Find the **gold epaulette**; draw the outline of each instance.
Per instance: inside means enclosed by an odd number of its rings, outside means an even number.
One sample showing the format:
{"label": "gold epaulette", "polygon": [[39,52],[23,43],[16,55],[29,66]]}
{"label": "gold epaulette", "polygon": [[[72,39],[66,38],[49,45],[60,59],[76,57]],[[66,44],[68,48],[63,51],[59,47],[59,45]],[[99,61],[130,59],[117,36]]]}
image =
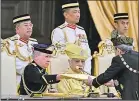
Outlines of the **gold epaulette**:
{"label": "gold epaulette", "polygon": [[10,39],[12,41],[18,40],[18,37],[17,36],[13,36],[7,39]]}
{"label": "gold epaulette", "polygon": [[66,24],[61,24],[63,25],[58,26],[58,28],[62,29],[66,27]]}
{"label": "gold epaulette", "polygon": [[33,64],[34,66],[38,66],[34,63],[30,63]]}
{"label": "gold epaulette", "polygon": [[31,41],[37,42],[37,40],[33,38],[29,38],[30,42]]}
{"label": "gold epaulette", "polygon": [[77,28],[84,30],[84,28],[78,25],[77,24]]}

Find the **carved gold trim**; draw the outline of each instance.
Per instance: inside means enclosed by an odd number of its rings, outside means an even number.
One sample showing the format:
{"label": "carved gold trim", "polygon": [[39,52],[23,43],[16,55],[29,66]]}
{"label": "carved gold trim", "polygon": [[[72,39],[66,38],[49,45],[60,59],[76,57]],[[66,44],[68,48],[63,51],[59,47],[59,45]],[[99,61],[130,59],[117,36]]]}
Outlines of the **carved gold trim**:
{"label": "carved gold trim", "polygon": [[94,75],[97,76],[99,75],[99,69],[98,71],[99,65],[98,63],[99,63],[98,59],[99,57],[103,57],[103,56],[111,54],[115,54],[114,48],[113,44],[110,39],[107,39],[100,41],[98,45],[99,51],[100,52],[95,51],[92,57],[94,58]]}
{"label": "carved gold trim", "polygon": [[9,40],[3,40],[3,42],[1,44],[1,52],[6,51],[6,54],[7,52],[8,56],[11,56],[16,55],[15,51],[11,52],[10,53],[9,45],[10,45],[8,41]]}

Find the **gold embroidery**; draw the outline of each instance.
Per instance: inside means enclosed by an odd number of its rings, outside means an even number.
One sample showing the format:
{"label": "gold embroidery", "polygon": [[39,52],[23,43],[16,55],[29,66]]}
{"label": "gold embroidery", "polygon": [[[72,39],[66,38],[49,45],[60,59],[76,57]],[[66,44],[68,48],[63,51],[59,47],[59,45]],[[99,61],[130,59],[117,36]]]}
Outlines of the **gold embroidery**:
{"label": "gold embroidery", "polygon": [[18,46],[16,40],[15,43],[15,47],[16,55],[19,59],[23,61],[27,61],[31,62],[32,61],[32,57],[31,56],[27,57],[26,57],[22,55],[21,54],[19,51]]}
{"label": "gold embroidery", "polygon": [[[37,91],[33,91],[29,89],[26,85],[24,77],[24,71],[22,75],[23,85],[25,90],[28,95],[31,96],[31,94],[35,93],[33,94],[37,93],[35,94],[39,93],[37,94],[42,94],[43,93],[45,89],[46,89],[48,88],[47,87],[42,85],[40,89]],[[41,73],[40,69],[39,69],[36,67],[40,73]],[[30,91],[30,92],[29,93],[29,91]],[[46,87],[46,88],[45,88],[45,87]]]}

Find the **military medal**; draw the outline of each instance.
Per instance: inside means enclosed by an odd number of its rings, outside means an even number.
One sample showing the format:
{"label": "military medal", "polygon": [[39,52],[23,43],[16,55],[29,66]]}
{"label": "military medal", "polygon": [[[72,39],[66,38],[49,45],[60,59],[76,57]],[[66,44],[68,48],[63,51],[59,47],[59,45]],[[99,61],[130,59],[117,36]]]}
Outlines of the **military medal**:
{"label": "military medal", "polygon": [[21,43],[18,44],[19,47],[23,47],[24,45]]}

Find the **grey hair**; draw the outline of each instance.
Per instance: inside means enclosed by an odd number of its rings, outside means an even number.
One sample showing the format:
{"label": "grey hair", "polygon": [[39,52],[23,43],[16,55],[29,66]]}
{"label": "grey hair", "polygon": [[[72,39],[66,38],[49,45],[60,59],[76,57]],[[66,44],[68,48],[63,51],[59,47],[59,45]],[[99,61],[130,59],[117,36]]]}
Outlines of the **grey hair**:
{"label": "grey hair", "polygon": [[133,51],[133,46],[125,45],[126,44],[123,44],[115,46],[115,48],[119,48],[121,51],[126,52],[126,53],[131,51],[132,49]]}
{"label": "grey hair", "polygon": [[36,51],[33,51],[32,57],[33,59],[38,56],[39,56],[41,52],[34,50]]}

